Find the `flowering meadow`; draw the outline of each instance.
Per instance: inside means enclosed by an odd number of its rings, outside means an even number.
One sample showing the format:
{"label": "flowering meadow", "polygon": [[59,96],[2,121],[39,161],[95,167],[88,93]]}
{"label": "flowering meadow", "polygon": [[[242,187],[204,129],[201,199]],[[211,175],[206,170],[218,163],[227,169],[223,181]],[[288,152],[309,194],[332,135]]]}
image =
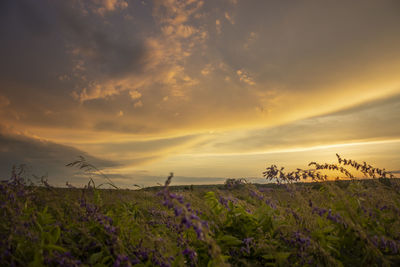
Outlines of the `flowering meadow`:
{"label": "flowering meadow", "polygon": [[[338,164],[326,164],[310,163],[311,169],[286,173],[283,168],[272,166],[266,169],[263,177],[275,183],[263,184],[252,184],[243,179],[227,179],[224,185],[196,186],[171,186],[173,174],[166,179],[165,185],[137,190],[117,189],[103,189],[92,180],[83,188],[76,188],[68,184],[69,188],[54,188],[44,180],[40,186],[29,183],[17,170],[13,171],[12,177],[0,183],[0,266],[258,266],[400,266],[400,181],[384,170],[338,157]],[[321,170],[337,171],[345,175],[347,180],[328,180]],[[370,179],[355,179],[349,168],[362,173]],[[83,169],[89,166],[81,161],[69,164]]]}

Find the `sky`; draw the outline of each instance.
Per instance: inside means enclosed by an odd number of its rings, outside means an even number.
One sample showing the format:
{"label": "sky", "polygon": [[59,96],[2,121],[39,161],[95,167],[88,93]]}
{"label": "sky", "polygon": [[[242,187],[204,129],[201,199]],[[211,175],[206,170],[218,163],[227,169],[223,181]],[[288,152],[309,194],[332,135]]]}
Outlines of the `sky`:
{"label": "sky", "polygon": [[70,0],[6,0],[0,2],[0,174],[3,180],[9,177],[13,165],[25,164],[28,175],[47,176],[50,184],[63,187],[66,181],[76,185],[86,184],[88,179],[81,171],[64,166],[81,155],[100,169],[118,185],[129,188],[136,184],[148,186],[163,182],[171,171],[175,174],[174,184],[195,184],[222,183],[225,179],[246,177],[255,181],[263,181],[262,172],[271,164],[293,168],[306,168],[310,161],[334,163],[336,154],[400,173],[400,2],[396,0],[368,1],[335,1],[187,0]]}

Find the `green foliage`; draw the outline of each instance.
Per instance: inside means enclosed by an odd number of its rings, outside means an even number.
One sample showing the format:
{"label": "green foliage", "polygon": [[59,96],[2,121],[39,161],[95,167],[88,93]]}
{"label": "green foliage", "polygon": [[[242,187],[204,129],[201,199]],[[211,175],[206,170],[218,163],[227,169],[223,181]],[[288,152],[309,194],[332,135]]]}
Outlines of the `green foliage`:
{"label": "green foliage", "polygon": [[[0,183],[0,201],[1,205],[0,220],[0,266],[214,266],[400,266],[400,180],[385,177],[390,176],[386,171],[338,157],[342,166],[351,166],[370,176],[383,176],[379,179],[340,181],[325,181],[321,183],[291,183],[290,177],[296,177],[296,172],[288,174],[273,166],[267,176],[271,178],[273,173],[286,179],[279,185],[254,185],[241,180],[230,179],[224,187],[194,187],[190,190],[169,187],[172,178],[172,174],[159,194],[145,189],[133,191],[117,189],[101,189],[91,180],[85,188],[54,189],[48,184],[40,187],[34,186],[21,179],[16,171],[10,181]],[[82,159],[72,164],[80,168],[94,170]],[[334,165],[312,163],[318,169],[335,169]],[[317,176],[315,170],[297,173]]]}

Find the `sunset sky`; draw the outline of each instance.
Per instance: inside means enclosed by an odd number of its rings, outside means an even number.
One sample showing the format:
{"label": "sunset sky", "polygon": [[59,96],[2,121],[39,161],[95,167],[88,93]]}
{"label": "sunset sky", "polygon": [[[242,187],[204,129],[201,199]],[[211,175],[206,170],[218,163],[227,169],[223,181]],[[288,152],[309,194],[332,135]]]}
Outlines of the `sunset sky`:
{"label": "sunset sky", "polygon": [[225,178],[237,177],[261,178],[266,166],[275,164],[292,168],[306,168],[310,161],[335,162],[335,153],[400,173],[400,1],[293,1],[211,0],[207,1],[185,0],[144,1],[126,0],[26,0],[22,1],[6,0],[0,2],[0,172],[2,180],[9,177],[13,164],[27,164],[27,173],[39,176],[47,174],[50,184],[61,186],[67,181],[78,186],[88,182],[79,171],[64,166],[81,155],[102,170],[118,185],[131,188],[133,184],[148,186],[164,181],[169,172],[175,172],[174,184],[222,183]]}

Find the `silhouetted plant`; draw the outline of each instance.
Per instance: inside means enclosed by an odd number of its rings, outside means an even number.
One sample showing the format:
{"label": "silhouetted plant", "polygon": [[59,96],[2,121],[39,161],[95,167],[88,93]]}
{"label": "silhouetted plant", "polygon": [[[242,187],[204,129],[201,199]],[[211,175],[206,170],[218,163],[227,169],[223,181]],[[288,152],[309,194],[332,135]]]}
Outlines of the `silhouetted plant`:
{"label": "silhouetted plant", "polygon": [[394,175],[384,169],[375,168],[365,162],[362,164],[350,159],[345,159],[341,158],[337,153],[338,164],[327,164],[329,163],[320,164],[316,162],[312,162],[307,166],[312,166],[316,169],[303,170],[298,168],[296,171],[288,172],[289,173],[284,172],[284,167],[279,168],[275,165],[268,166],[263,173],[264,178],[270,181],[274,180],[278,183],[290,183],[300,181],[301,179],[305,180],[309,178],[313,181],[324,181],[328,179],[328,175],[322,173],[318,170],[338,171],[345,175],[346,177],[352,179],[356,177],[347,169],[343,166],[349,166],[362,173],[367,177],[374,178],[394,178]]}
{"label": "silhouetted plant", "polygon": [[105,184],[107,184],[111,186],[116,189],[118,189],[118,188],[111,180],[111,179],[95,166],[87,161],[83,156],[79,156],[79,159],[70,163],[66,164],[67,167],[78,167],[79,169],[84,171],[89,177],[93,182],[93,175],[98,174],[106,179],[109,182],[98,185],[98,187],[100,187]]}

